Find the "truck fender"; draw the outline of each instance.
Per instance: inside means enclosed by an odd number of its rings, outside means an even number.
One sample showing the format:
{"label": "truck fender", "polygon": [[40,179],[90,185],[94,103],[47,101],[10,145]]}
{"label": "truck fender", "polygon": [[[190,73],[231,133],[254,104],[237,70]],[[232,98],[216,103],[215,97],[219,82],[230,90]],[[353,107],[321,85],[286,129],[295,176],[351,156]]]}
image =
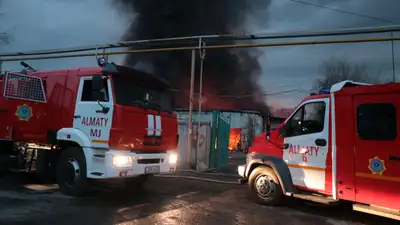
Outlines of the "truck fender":
{"label": "truck fender", "polygon": [[88,136],[82,131],[78,129],[74,128],[61,128],[57,133],[57,140],[67,141],[71,141],[76,143],[80,145],[82,148],[86,147],[90,147],[93,145],[92,144]]}
{"label": "truck fender", "polygon": [[282,189],[283,193],[285,193],[290,192],[295,194],[296,190],[293,185],[292,177],[288,166],[287,165],[283,160],[283,159],[276,156],[260,153],[251,153],[247,155],[248,164],[247,162],[246,176],[247,178],[251,174],[252,170],[261,165],[264,165],[269,167],[274,170],[277,176],[282,187]]}

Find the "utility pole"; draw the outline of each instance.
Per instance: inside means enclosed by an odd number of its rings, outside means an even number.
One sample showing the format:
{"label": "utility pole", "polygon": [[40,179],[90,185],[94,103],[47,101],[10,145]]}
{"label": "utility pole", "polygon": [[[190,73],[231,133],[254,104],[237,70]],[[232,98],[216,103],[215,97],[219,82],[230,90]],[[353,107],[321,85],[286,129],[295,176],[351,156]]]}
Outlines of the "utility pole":
{"label": "utility pole", "polygon": [[195,157],[196,166],[196,170],[198,170],[198,151],[200,147],[200,134],[199,130],[201,126],[201,120],[202,100],[202,96],[203,76],[203,66],[205,55],[206,50],[201,48],[204,46],[205,46],[205,41],[204,43],[200,37],[199,41],[199,46],[200,60],[200,65],[199,84],[199,91],[198,102],[199,100],[198,107],[198,114],[197,121],[198,119],[197,132],[197,145]]}
{"label": "utility pole", "polygon": [[[392,57],[392,70],[393,82],[396,82],[396,76],[395,55],[394,45],[394,41],[392,39],[391,43]],[[391,37],[394,37],[394,35],[392,31],[391,33]]]}
{"label": "utility pole", "polygon": [[196,60],[195,56],[196,50],[194,49],[193,48],[192,53],[191,70],[190,89],[190,99],[189,108],[188,135],[188,140],[187,159],[188,167],[190,170],[191,166],[191,156],[192,147],[193,127],[193,123],[192,119],[193,107],[194,84],[195,72],[195,60]]}

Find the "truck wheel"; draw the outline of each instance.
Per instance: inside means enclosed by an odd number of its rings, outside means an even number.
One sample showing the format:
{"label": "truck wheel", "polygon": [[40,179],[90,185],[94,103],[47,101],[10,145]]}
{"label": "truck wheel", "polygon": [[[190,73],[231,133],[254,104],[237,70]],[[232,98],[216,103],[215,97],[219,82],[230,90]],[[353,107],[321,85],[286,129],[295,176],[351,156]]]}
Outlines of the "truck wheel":
{"label": "truck wheel", "polygon": [[124,179],[124,180],[127,190],[138,190],[142,189],[144,185],[151,176],[152,175],[141,175],[137,177]]}
{"label": "truck wheel", "polygon": [[87,177],[87,173],[86,162],[84,154],[80,148],[76,147],[69,147],[62,152],[60,160],[58,165],[57,172],[57,182],[60,188],[61,192],[67,195],[78,197],[85,195],[88,189],[89,183]]}
{"label": "truck wheel", "polygon": [[252,171],[249,178],[249,188],[251,192],[253,198],[260,204],[269,206],[273,206],[279,204],[283,197],[282,189],[277,177],[275,173],[271,168],[264,166],[259,166]]}

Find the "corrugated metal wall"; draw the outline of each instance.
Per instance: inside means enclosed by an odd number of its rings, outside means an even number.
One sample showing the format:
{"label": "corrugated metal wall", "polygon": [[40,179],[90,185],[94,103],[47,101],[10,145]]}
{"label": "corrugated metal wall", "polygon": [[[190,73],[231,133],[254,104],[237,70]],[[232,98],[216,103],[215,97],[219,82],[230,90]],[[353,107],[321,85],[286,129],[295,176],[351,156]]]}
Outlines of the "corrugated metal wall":
{"label": "corrugated metal wall", "polygon": [[[209,160],[211,137],[211,123],[202,123],[200,127],[200,147],[197,153],[198,169],[200,170],[209,169]],[[188,142],[187,144],[188,138],[188,125],[187,121],[185,122],[180,122],[178,126],[179,137],[178,148],[178,168],[187,168],[187,156]],[[192,149],[190,153],[191,163],[195,164],[195,157],[197,145],[197,124],[193,124],[193,136]]]}
{"label": "corrugated metal wall", "polygon": [[[260,135],[263,131],[263,120],[261,116],[258,112],[240,111],[225,111],[220,113],[225,117],[229,117],[231,122],[231,128],[246,128],[246,126],[250,119],[252,119],[254,124],[255,130],[255,135]],[[178,110],[174,112],[178,115],[178,117],[181,122],[185,122],[188,121],[188,114],[189,114],[187,110]],[[212,111],[205,111],[207,112],[202,112],[200,118],[201,118],[201,122],[212,122]],[[196,121],[198,120],[198,112],[194,111],[193,114],[193,120]]]}

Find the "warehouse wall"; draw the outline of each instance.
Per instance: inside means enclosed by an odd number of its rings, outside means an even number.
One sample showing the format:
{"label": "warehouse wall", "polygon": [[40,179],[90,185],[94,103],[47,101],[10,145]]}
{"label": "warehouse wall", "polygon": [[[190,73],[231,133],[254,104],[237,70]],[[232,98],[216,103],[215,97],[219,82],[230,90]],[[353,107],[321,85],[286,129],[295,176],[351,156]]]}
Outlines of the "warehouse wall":
{"label": "warehouse wall", "polygon": [[[249,118],[252,118],[254,122],[255,131],[255,135],[260,135],[263,131],[263,120],[261,116],[258,112],[250,111],[236,111],[228,112],[230,111],[226,111],[221,113],[225,117],[229,117],[230,119],[231,128],[246,128],[246,126],[249,120]],[[188,121],[188,116],[189,114],[187,110],[178,110],[174,112],[178,115],[179,120],[182,122]],[[203,122],[212,122],[212,111],[205,111],[207,112],[202,112],[200,116],[200,121]],[[198,112],[194,110],[193,115],[193,121],[198,121]]]}

